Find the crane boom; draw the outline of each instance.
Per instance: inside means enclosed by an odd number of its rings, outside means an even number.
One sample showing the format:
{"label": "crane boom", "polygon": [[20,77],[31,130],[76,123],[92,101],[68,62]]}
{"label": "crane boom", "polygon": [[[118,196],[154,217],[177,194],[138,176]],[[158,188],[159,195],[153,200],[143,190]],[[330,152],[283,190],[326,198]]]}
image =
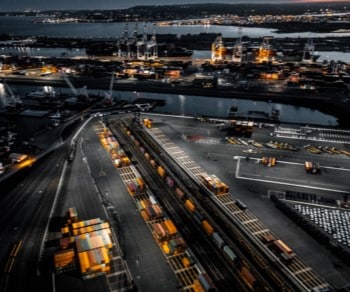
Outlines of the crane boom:
{"label": "crane boom", "polygon": [[78,92],[67,76],[64,74],[62,74],[62,77],[65,81],[75,96],[79,95],[78,94]]}

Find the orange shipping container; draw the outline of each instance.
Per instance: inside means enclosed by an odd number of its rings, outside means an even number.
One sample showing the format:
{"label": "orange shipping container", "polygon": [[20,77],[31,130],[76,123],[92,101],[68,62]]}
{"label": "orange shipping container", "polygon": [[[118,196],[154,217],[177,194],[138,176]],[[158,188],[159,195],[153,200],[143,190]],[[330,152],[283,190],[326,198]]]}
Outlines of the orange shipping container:
{"label": "orange shipping container", "polygon": [[185,201],[185,206],[189,212],[190,211],[192,213],[194,212],[196,208],[194,204],[188,199]]}
{"label": "orange shipping container", "polygon": [[193,288],[195,292],[205,292],[204,288],[203,288],[198,279],[195,279],[193,283]]}
{"label": "orange shipping container", "polygon": [[171,220],[169,219],[170,220],[166,220],[163,222],[166,227],[169,234],[171,235],[176,234],[177,230],[175,226]]}
{"label": "orange shipping container", "polygon": [[240,274],[245,283],[252,289],[253,289],[255,285],[256,279],[248,269],[244,266],[243,266],[240,272]]}
{"label": "orange shipping container", "polygon": [[148,214],[145,210],[141,210],[140,214],[141,212],[141,215],[145,221],[149,221],[149,219],[150,219]]}
{"label": "orange shipping container", "polygon": [[183,257],[185,258],[182,258],[182,263],[185,268],[187,268],[191,266],[191,264],[188,258],[187,257]]}
{"label": "orange shipping container", "polygon": [[165,173],[164,169],[160,166],[158,166],[157,171],[159,175],[163,178],[165,175]]}
{"label": "orange shipping container", "polygon": [[208,235],[212,235],[214,231],[213,227],[211,226],[207,220],[203,220],[202,222],[202,226],[204,230]]}
{"label": "orange shipping container", "polygon": [[280,240],[277,240],[274,242],[277,247],[283,252],[287,253],[288,254],[292,254],[293,252],[284,242]]}
{"label": "orange shipping container", "polygon": [[70,250],[62,251],[55,253],[54,258],[55,267],[58,268],[64,267],[71,264],[74,264],[75,259],[74,250],[72,249],[68,249]]}

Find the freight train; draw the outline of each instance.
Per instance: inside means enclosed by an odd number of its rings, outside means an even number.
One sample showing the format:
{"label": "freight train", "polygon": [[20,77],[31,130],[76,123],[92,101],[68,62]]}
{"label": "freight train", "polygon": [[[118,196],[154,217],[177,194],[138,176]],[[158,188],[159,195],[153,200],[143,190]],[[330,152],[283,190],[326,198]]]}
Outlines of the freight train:
{"label": "freight train", "polygon": [[[232,267],[237,270],[239,275],[245,284],[249,289],[254,290],[258,286],[258,282],[256,278],[241,258],[234,252],[229,244],[225,242],[222,236],[213,226],[213,225],[205,215],[197,207],[193,200],[186,195],[184,190],[176,184],[175,180],[167,173],[163,166],[159,165],[155,158],[152,157],[150,153],[146,152],[145,147],[132,135],[130,130],[128,130],[127,134],[149,162],[153,167],[161,178],[166,182],[169,188],[173,190],[178,199],[182,201],[187,211],[191,214],[194,221],[199,227],[212,241],[218,248]],[[228,186],[222,182],[214,175],[205,175],[202,179],[203,183],[215,194],[222,194],[228,192]],[[235,203],[243,210],[247,208],[245,204],[239,200]],[[215,289],[209,282],[205,291],[211,291]],[[198,278],[203,287],[204,279]],[[142,123],[147,127],[143,121]]]}

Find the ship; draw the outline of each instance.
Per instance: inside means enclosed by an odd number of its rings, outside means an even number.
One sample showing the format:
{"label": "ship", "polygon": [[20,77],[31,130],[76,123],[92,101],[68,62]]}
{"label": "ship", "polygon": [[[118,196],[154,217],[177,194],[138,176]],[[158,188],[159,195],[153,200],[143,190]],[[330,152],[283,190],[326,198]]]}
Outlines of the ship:
{"label": "ship", "polygon": [[188,58],[192,57],[193,51],[185,48],[173,48],[175,49],[166,50],[162,50],[158,51],[158,57],[162,57],[169,58],[173,57],[180,58]]}
{"label": "ship", "polygon": [[280,110],[275,106],[272,108],[270,112],[263,111],[259,110],[250,110],[246,112],[238,112],[238,107],[234,105],[230,108],[228,115],[228,118],[231,119],[243,120],[259,122],[279,122],[280,120]]}

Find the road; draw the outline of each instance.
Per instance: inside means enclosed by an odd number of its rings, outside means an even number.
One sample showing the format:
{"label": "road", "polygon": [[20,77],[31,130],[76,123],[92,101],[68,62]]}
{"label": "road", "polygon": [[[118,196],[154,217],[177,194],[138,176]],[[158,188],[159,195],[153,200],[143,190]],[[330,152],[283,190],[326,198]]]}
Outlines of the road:
{"label": "road", "polygon": [[[11,182],[12,187],[10,191],[2,193],[0,207],[1,211],[0,232],[0,241],[2,245],[0,256],[1,269],[5,272],[2,278],[2,288],[7,289],[4,291],[23,291],[32,286],[34,292],[38,287],[38,281],[37,267],[39,259],[40,249],[44,234],[48,216],[53,202],[59,176],[62,169],[62,161],[65,159],[66,147],[63,147],[25,171],[23,177],[16,176]],[[10,252],[14,244],[20,241],[22,242],[15,259],[12,268],[6,268],[6,264],[9,258]]]}

